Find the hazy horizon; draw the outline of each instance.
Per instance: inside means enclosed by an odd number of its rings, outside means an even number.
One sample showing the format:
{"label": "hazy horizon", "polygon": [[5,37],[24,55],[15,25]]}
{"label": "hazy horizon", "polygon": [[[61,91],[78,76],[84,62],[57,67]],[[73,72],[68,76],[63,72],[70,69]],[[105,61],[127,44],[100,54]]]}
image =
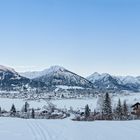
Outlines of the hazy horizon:
{"label": "hazy horizon", "polygon": [[87,76],[95,72],[104,73],[109,73],[113,75],[125,75],[140,76],[140,54],[139,56],[140,48],[140,17],[139,19],[140,11],[140,2],[137,0],[105,0],[66,0],[40,0],[42,1],[34,0],[20,0],[22,1],[14,0],[6,0],[0,2],[0,19],[1,17],[0,30],[1,34],[0,48],[1,53],[0,58],[0,64],[14,68],[17,72],[34,71],[38,71],[48,68],[53,65],[57,65],[62,66],[82,76]]}

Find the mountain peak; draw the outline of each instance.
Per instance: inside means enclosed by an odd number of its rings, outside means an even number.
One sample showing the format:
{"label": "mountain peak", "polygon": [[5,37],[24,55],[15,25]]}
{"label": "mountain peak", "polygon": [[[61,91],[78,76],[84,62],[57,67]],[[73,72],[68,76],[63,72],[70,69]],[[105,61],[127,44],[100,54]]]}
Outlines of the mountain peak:
{"label": "mountain peak", "polygon": [[57,66],[53,66],[48,69],[44,70],[43,75],[41,72],[41,76],[40,76],[34,79],[38,81],[44,82],[48,85],[51,86],[49,85],[53,86],[51,85],[56,86],[60,85],[67,86],[76,86],[81,87],[90,88],[94,85],[92,83],[83,77],[81,77],[81,76],[74,73],[68,70],[63,67],[59,66],[55,65]]}
{"label": "mountain peak", "polygon": [[107,73],[100,74],[97,72],[94,73],[88,77],[86,78],[93,83],[96,81],[101,79],[110,77],[111,76]]}
{"label": "mountain peak", "polygon": [[99,75],[101,74],[97,72],[95,72],[91,75],[96,75],[94,76]]}
{"label": "mountain peak", "polygon": [[111,75],[107,73],[104,73],[100,75],[103,77],[110,77]]}
{"label": "mountain peak", "polygon": [[46,70],[49,72],[55,72],[59,71],[63,71],[67,70],[63,67],[56,65],[54,66],[52,66],[48,69]]}

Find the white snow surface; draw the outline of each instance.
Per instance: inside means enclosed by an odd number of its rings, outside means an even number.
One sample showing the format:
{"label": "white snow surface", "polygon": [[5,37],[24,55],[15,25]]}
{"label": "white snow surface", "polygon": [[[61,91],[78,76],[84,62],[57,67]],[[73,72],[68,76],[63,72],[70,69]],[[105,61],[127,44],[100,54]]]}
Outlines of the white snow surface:
{"label": "white snow surface", "polygon": [[119,80],[120,83],[127,84],[131,83],[134,84],[140,84],[140,79],[138,77],[128,76],[119,76],[117,77],[117,76],[113,78],[116,78],[118,80]]}
{"label": "white snow surface", "polygon": [[[139,140],[140,138],[140,121],[103,121],[83,122],[79,122],[73,121],[68,118],[61,120],[42,120],[34,119],[36,120],[31,119],[27,120],[28,119],[10,118],[4,118],[0,117],[0,139],[3,140],[134,140]],[[65,108],[69,109],[71,107],[74,109],[84,109],[85,105],[88,104],[92,110],[96,108],[97,104],[97,98],[94,98],[90,99],[70,99],[56,100],[52,100],[52,103],[56,105],[60,108]],[[14,103],[18,111],[19,110],[20,110],[25,102],[25,100],[19,99],[14,99],[0,98],[0,106],[6,110],[10,110],[12,104]],[[132,104],[137,102],[140,101],[140,93],[130,93],[132,94],[125,95],[121,95],[113,96],[112,99],[115,105],[120,97],[121,101],[126,100],[128,104]],[[30,105],[30,107],[39,108],[44,107],[42,106],[47,105],[47,101],[43,100],[37,101],[32,100],[34,101],[27,101]]]}
{"label": "white snow surface", "polygon": [[63,120],[29,120],[6,118],[0,118],[0,136],[1,140],[139,140],[140,138],[140,121],[126,121],[122,122],[118,121],[104,121],[84,122],[74,122],[70,120],[67,119]]}
{"label": "white snow surface", "polygon": [[[92,110],[96,109],[97,105],[97,102],[98,98],[94,97],[95,98],[75,99],[61,99],[51,100],[51,102],[57,106],[59,108],[65,108],[70,109],[71,106],[74,110],[84,109],[84,107],[88,104],[90,106],[91,110]],[[10,109],[12,105],[12,104],[16,104],[15,105],[17,109],[17,110],[21,110],[22,107],[26,101],[29,103],[31,108],[41,108],[45,105],[48,105],[48,101],[46,101],[42,99],[43,100],[32,100],[16,99],[0,98],[0,107],[3,109],[10,110]],[[120,95],[112,96],[112,99],[113,105],[116,105],[118,101],[118,99],[121,99],[122,103],[124,100],[128,103],[127,104],[131,105],[137,103],[135,102],[140,102],[140,93],[129,93],[131,94],[127,94],[123,95],[125,94]]]}
{"label": "white snow surface", "polygon": [[76,86],[70,86],[60,85],[55,86],[59,89],[59,88],[64,89],[84,89],[82,87]]}
{"label": "white snow surface", "polygon": [[109,77],[110,75],[106,73],[100,74],[96,72],[94,73],[88,77],[86,78],[93,83],[96,81],[101,80],[101,79]]}

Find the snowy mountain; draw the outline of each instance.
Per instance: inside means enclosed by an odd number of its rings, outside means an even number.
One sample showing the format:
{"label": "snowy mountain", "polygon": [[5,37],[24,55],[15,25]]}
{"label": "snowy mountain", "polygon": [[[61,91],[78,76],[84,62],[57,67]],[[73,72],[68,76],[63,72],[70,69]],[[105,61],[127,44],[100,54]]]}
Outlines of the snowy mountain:
{"label": "snowy mountain", "polygon": [[44,82],[49,86],[54,86],[59,87],[57,86],[65,87],[64,89],[68,88],[77,87],[77,88],[82,87],[82,88],[89,87],[93,87],[97,89],[98,90],[110,90],[115,92],[116,91],[120,91],[124,90],[137,92],[140,91],[140,77],[126,76],[113,76],[107,73],[100,74],[96,72],[88,77],[86,79],[64,68],[59,66],[53,66],[49,68],[39,72],[31,72],[21,73],[22,76],[39,81]]}
{"label": "snowy mountain", "polygon": [[98,88],[102,89],[106,89],[121,90],[125,90],[137,92],[140,91],[140,79],[139,77],[127,76],[113,76],[109,74],[105,73],[106,74],[100,74],[96,72],[93,74],[86,78],[90,81]]}
{"label": "snowy mountain", "polygon": [[17,72],[13,69],[9,67],[7,67],[0,65],[0,73],[5,72],[9,72],[14,74],[17,75]]}
{"label": "snowy mountain", "polygon": [[14,69],[0,65],[0,88],[3,89],[7,90],[16,89],[20,89],[24,87],[29,88],[39,88],[48,87],[51,91],[55,89],[56,88],[67,90],[71,89],[75,90],[76,89],[80,89],[84,90],[86,88],[90,88],[93,90],[95,89],[99,91],[114,91],[114,92],[118,91],[122,91],[124,90],[136,92],[140,91],[140,75],[139,77],[127,76],[113,76],[107,73],[101,74],[100,74],[96,72],[88,77],[86,78],[85,78],[74,73],[62,67],[58,66],[53,66],[48,69],[38,72],[29,72],[18,74]]}
{"label": "snowy mountain", "polygon": [[115,76],[114,77],[118,82],[119,83],[122,85],[124,85],[128,88],[134,91],[140,91],[140,81],[139,77],[127,76],[117,76],[119,77]]}
{"label": "snowy mountain", "polygon": [[102,74],[100,74],[96,72],[95,73],[88,77],[86,78],[93,83],[96,88],[103,90],[113,90],[114,91],[119,90],[123,90],[123,86],[117,82],[117,80],[110,75],[106,73]]}
{"label": "snowy mountain", "polygon": [[93,84],[91,82],[84,78],[64,68],[59,66],[53,66],[48,69],[41,72],[39,77],[33,79],[38,81],[45,82],[47,85],[52,86],[59,86],[57,85],[66,86],[71,86],[71,87],[73,86],[87,88],[92,88],[93,86]]}
{"label": "snowy mountain", "polygon": [[44,83],[39,82],[32,80],[29,79],[21,76],[17,73],[14,69],[0,65],[0,89],[3,90],[21,90],[23,87],[24,89],[31,88],[42,88],[46,86]]}
{"label": "snowy mountain", "polygon": [[140,78],[139,77],[127,76],[114,76],[114,79],[115,77],[118,81],[119,82],[122,84],[127,84],[131,83],[135,84],[137,84],[135,83],[140,84]]}
{"label": "snowy mountain", "polygon": [[140,80],[140,76],[135,77]]}

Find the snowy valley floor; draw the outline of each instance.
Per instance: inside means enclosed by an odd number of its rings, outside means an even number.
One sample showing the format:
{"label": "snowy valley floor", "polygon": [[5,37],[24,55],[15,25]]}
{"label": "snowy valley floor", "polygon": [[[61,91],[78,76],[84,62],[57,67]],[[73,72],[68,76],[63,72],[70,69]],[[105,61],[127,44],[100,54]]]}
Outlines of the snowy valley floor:
{"label": "snowy valley floor", "polygon": [[[37,120],[28,119],[30,120],[15,118],[4,118],[0,117],[0,140],[140,140],[140,120],[138,121],[105,121],[83,122],[75,122],[70,120],[70,118],[67,118],[63,120],[41,120],[35,119]],[[87,103],[93,111],[96,108],[97,104],[97,98],[92,98],[94,99],[76,99],[56,100],[52,100],[53,105],[54,103],[59,108],[65,108],[69,109],[71,107],[74,109],[83,109]],[[24,104],[26,100],[18,99],[14,99],[0,98],[0,105],[3,109],[10,110],[12,104],[15,104],[17,110],[21,110],[21,109]],[[113,97],[113,102],[115,105],[119,98],[122,100],[126,100],[128,104],[132,105],[133,104],[137,102],[140,102],[140,94],[132,94],[128,95],[118,95]],[[42,100],[38,101],[28,101],[28,104],[29,102],[31,108],[41,108],[45,105],[48,105],[46,101]]]}
{"label": "snowy valley floor", "polygon": [[122,122],[118,121],[114,122],[115,121],[105,121],[85,122],[74,122],[68,119],[62,120],[30,120],[6,118],[0,118],[0,139],[3,140],[139,140],[140,138],[140,121],[126,121]]}
{"label": "snowy valley floor", "polygon": [[[97,107],[97,100],[99,99],[95,98],[90,99],[86,98],[88,99],[69,99],[55,100],[51,100],[51,102],[59,108],[65,108],[70,109],[71,106],[74,109],[78,110],[85,107],[85,105],[87,105],[88,104],[92,111],[93,110]],[[39,100],[41,101],[35,100],[31,100],[17,99],[1,98],[0,99],[0,107],[3,109],[10,110],[10,109],[13,103],[16,106],[17,110],[21,110],[21,109],[26,101],[29,103],[31,108],[41,108],[45,105],[49,105],[48,104],[45,100]],[[113,104],[115,104],[117,103],[119,98],[123,101],[126,100],[127,104],[133,105],[134,104],[137,102],[140,102],[140,93],[130,93],[132,94],[125,95],[121,94],[123,95],[117,95],[113,97],[112,96],[112,100]]]}

